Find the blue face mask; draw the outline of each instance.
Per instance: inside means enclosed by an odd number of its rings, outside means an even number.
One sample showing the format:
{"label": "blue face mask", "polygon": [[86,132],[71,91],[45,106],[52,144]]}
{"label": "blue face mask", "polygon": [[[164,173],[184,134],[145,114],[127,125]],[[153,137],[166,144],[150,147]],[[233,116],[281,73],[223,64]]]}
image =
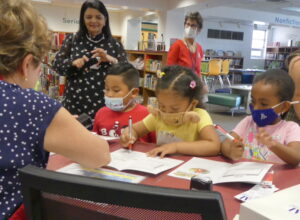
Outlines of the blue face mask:
{"label": "blue face mask", "polygon": [[128,105],[124,105],[124,104],[123,100],[133,91],[131,90],[125,97],[113,98],[105,96],[104,98],[105,100],[105,105],[110,109],[114,111],[121,112],[125,110],[134,100],[135,99],[131,99],[127,104]]}
{"label": "blue face mask", "polygon": [[282,102],[276,105],[271,108],[267,109],[260,109],[254,110],[254,108],[252,104],[249,105],[252,116],[252,117],[254,121],[257,125],[258,127],[262,127],[273,124],[274,122],[280,115],[275,112],[274,108],[278,106],[284,102]]}

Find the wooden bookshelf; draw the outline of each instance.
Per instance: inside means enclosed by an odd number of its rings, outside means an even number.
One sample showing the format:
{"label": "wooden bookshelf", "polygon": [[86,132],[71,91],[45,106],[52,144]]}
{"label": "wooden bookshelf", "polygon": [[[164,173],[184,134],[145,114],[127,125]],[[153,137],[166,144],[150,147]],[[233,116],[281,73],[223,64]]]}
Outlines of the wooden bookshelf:
{"label": "wooden bookshelf", "polygon": [[265,65],[265,69],[282,68],[284,67],[286,58],[290,53],[296,51],[294,50],[300,49],[300,47],[288,47],[278,46],[280,47],[272,46],[268,46],[266,49]]}
{"label": "wooden bookshelf", "polygon": [[[142,100],[143,105],[154,104],[155,100],[155,91],[154,91],[157,79],[156,72],[166,65],[168,52],[164,51],[151,51],[131,50],[127,50],[128,60],[135,65],[138,70],[139,69],[141,78],[140,83],[141,92]],[[140,61],[139,64],[143,63],[143,65],[137,65],[136,64],[137,59],[141,60]]]}

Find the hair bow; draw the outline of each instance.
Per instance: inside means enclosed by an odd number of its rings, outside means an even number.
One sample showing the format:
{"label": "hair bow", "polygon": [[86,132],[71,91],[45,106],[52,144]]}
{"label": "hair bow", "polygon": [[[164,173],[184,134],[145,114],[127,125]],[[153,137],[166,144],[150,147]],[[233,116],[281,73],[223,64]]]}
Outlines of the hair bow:
{"label": "hair bow", "polygon": [[194,80],[193,79],[190,83],[190,88],[194,89],[196,86],[196,81]]}

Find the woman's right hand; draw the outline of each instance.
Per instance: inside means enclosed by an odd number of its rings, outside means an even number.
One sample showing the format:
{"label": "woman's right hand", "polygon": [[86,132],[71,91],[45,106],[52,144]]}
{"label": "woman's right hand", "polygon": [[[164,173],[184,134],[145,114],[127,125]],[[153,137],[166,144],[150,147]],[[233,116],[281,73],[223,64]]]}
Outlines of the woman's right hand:
{"label": "woman's right hand", "polygon": [[129,129],[128,127],[123,130],[122,131],[120,139],[120,142],[122,146],[128,148],[130,144],[134,144],[137,140],[137,134],[134,130],[133,128],[132,131],[132,136],[130,139]]}
{"label": "woman's right hand", "polygon": [[79,69],[81,69],[84,65],[87,61],[88,63],[89,58],[88,57],[84,55],[82,58],[79,58],[73,61],[72,64],[74,66]]}

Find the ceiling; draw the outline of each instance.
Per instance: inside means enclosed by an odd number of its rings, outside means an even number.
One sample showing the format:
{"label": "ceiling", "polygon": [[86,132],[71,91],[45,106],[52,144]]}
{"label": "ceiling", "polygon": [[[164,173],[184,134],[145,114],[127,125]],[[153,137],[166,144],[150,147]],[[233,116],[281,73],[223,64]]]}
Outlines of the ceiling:
{"label": "ceiling", "polygon": [[[293,16],[300,16],[300,12],[295,12],[284,10],[282,8],[291,7],[300,8],[300,0],[102,0],[105,5],[107,6],[109,11],[137,10],[144,11],[165,11],[185,7],[191,7],[197,4],[205,5],[205,7],[209,7],[224,6],[231,7],[240,8],[258,11],[264,11]],[[66,5],[74,7],[79,7],[85,0],[52,0],[51,4],[56,5]]]}

